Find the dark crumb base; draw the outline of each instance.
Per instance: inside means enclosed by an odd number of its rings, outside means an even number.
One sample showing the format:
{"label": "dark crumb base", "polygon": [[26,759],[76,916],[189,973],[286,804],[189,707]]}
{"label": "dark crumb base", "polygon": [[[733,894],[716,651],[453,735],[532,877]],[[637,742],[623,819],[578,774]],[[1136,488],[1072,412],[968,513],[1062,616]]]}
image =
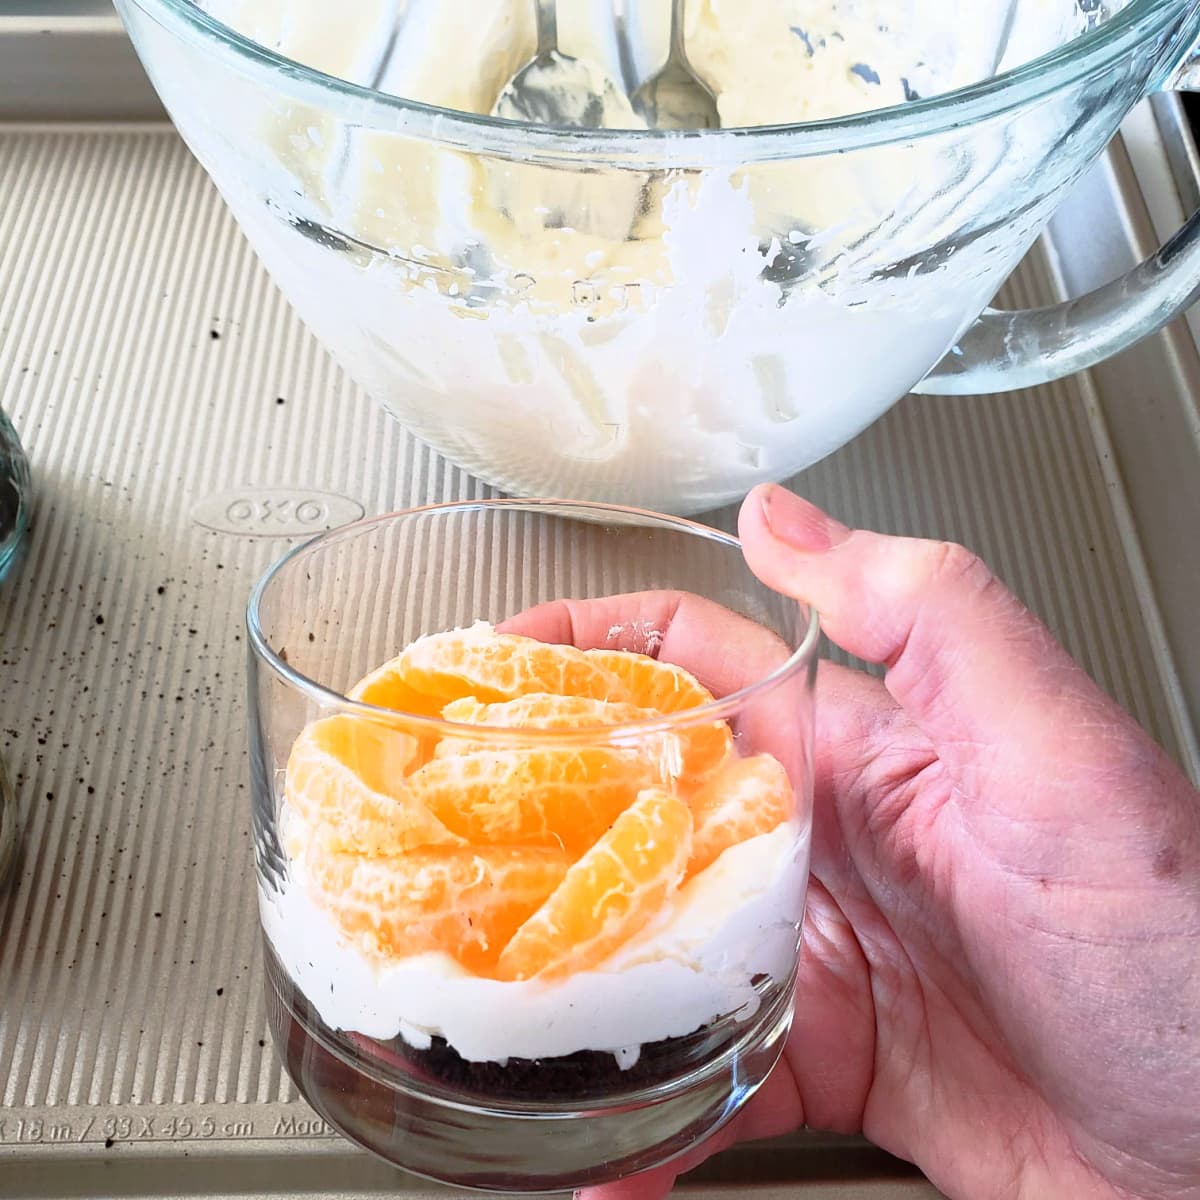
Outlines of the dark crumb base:
{"label": "dark crumb base", "polygon": [[611,1097],[614,1092],[644,1088],[676,1078],[717,1054],[731,1040],[731,1029],[718,1031],[710,1026],[686,1036],[669,1038],[643,1045],[637,1062],[623,1071],[611,1052],[585,1050],[562,1056],[535,1059],[509,1058],[506,1063],[465,1061],[442,1037],[434,1037],[430,1049],[417,1050],[399,1038],[378,1045],[387,1058],[403,1060],[404,1068],[427,1080],[466,1093],[529,1100],[576,1100],[591,1097]]}
{"label": "dark crumb base", "polygon": [[[330,1088],[347,1095],[368,1086],[394,1094],[383,1085],[375,1085],[371,1062],[418,1083],[429,1084],[466,1099],[586,1102],[590,1099],[611,1100],[617,1095],[676,1080],[718,1057],[745,1033],[744,1025],[726,1018],[687,1035],[642,1044],[637,1062],[623,1071],[612,1052],[588,1050],[547,1058],[511,1058],[503,1063],[466,1061],[444,1038],[435,1036],[427,1050],[416,1049],[400,1037],[384,1040],[328,1028],[286,975],[267,942],[267,972],[274,986],[267,991],[277,1001],[279,1033],[293,1077],[299,1074],[315,1091]],[[765,999],[773,985],[768,975],[757,975],[751,982]],[[329,1053],[322,1045],[339,1043],[353,1055],[350,1060]],[[362,1066],[350,1065],[356,1057]]]}

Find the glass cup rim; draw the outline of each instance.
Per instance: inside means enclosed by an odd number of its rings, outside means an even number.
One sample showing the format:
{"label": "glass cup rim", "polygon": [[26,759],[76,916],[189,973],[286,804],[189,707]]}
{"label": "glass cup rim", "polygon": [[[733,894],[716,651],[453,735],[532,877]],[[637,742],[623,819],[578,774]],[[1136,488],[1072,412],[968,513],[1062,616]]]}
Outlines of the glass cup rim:
{"label": "glass cup rim", "polygon": [[260,613],[269,588],[289,568],[313,550],[398,519],[424,515],[450,515],[475,511],[539,511],[551,514],[564,509],[639,518],[684,533],[718,542],[740,554],[741,544],[736,537],[687,519],[628,506],[588,501],[513,498],[458,501],[418,506],[371,516],[320,533],[290,549],[267,568],[252,589],[245,613],[250,652],[277,677],[330,712],[356,716],[381,724],[442,737],[464,738],[496,745],[562,745],[582,742],[622,744],[644,736],[730,719],[755,698],[808,669],[816,657],[820,636],[819,616],[814,607],[793,599],[799,612],[809,617],[803,638],[785,660],[761,678],[708,704],[642,721],[558,729],[492,727],[413,714],[352,699],[296,669],[275,651],[261,624]]}
{"label": "glass cup rim", "polygon": [[209,42],[234,54],[246,70],[263,69],[274,75],[273,87],[303,103],[353,109],[354,121],[375,131],[403,133],[458,148],[512,158],[590,161],[604,157],[612,166],[694,168],[810,157],[820,154],[916,140],[1000,115],[1050,94],[1125,57],[1135,43],[1155,34],[1181,11],[1181,0],[1133,0],[1099,25],[1041,55],[1000,74],[933,97],[846,116],[811,122],[697,131],[635,130],[560,130],[415,102],[341,79],[273,52],[210,15],[192,0],[125,0],[191,42]]}

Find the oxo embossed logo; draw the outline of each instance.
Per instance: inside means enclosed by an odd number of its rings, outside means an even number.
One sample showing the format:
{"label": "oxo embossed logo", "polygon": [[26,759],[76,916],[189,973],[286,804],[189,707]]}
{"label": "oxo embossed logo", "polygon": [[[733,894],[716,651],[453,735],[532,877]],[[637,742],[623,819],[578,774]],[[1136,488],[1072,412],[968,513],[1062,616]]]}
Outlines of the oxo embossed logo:
{"label": "oxo embossed logo", "polygon": [[216,532],[249,537],[292,537],[314,534],[356,521],[364,516],[364,507],[356,501],[339,494],[307,489],[275,488],[246,488],[231,490],[207,497],[194,507],[191,515],[194,523]]}

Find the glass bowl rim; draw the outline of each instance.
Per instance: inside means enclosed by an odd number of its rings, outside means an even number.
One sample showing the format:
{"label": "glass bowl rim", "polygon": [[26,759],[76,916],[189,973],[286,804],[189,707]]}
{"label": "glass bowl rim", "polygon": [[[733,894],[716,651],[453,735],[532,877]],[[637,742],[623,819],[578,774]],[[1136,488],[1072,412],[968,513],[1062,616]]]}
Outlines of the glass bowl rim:
{"label": "glass bowl rim", "polygon": [[768,692],[811,667],[815,660],[820,638],[819,614],[809,605],[785,596],[808,620],[802,639],[784,661],[761,678],[708,704],[641,721],[560,729],[494,727],[424,716],[353,700],[291,666],[276,652],[262,627],[260,613],[270,586],[309,552],[404,517],[453,515],[475,511],[540,511],[554,515],[555,510],[569,509],[597,514],[618,514],[717,542],[740,553],[740,541],[733,536],[691,520],[627,506],[596,502],[549,499],[489,499],[430,504],[374,515],[318,534],[293,547],[266,569],[253,588],[245,610],[250,652],[279,679],[315,702],[324,710],[322,716],[353,715],[384,725],[424,734],[467,739],[498,747],[577,744],[625,745],[648,735],[676,731],[732,718],[754,697]]}
{"label": "glass bowl rim", "polygon": [[925,99],[814,122],[700,131],[633,130],[558,130],[408,100],[332,76],[264,47],[205,12],[192,0],[118,0],[118,8],[128,3],[190,42],[207,41],[232,52],[246,70],[263,69],[276,75],[272,86],[304,104],[347,109],[343,114],[373,131],[402,133],[470,151],[527,160],[550,159],[589,161],[602,156],[611,165],[665,169],[747,164],[917,140],[1003,114],[1103,70],[1194,5],[1194,0],[1132,0],[1101,24],[1039,56],[993,77]]}

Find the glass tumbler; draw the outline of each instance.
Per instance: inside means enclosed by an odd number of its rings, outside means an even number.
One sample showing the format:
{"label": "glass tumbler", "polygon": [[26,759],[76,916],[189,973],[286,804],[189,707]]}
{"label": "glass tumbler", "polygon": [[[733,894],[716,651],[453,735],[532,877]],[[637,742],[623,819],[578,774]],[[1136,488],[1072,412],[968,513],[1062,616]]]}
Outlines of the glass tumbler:
{"label": "glass tumbler", "polygon": [[[11,565],[28,519],[28,496],[30,488],[30,477],[28,463],[15,430],[0,408],[0,581]],[[12,869],[16,848],[16,800],[7,776],[4,761],[0,756],[0,886],[4,885]]]}
{"label": "glass tumbler", "polygon": [[30,489],[30,478],[28,462],[16,432],[4,412],[0,409],[0,580],[5,575],[28,522],[28,497]]}
{"label": "glass tumbler", "polygon": [[420,509],[372,519],[322,535],[285,556],[258,584],[248,607],[251,762],[256,855],[270,1019],[285,1066],[312,1107],[353,1141],[412,1171],[460,1186],[543,1192],[614,1179],[667,1161],[727,1122],[775,1066],[790,1024],[809,859],[816,617],[760,584],[745,566],[736,539],[683,520],[601,504],[497,500]]}

